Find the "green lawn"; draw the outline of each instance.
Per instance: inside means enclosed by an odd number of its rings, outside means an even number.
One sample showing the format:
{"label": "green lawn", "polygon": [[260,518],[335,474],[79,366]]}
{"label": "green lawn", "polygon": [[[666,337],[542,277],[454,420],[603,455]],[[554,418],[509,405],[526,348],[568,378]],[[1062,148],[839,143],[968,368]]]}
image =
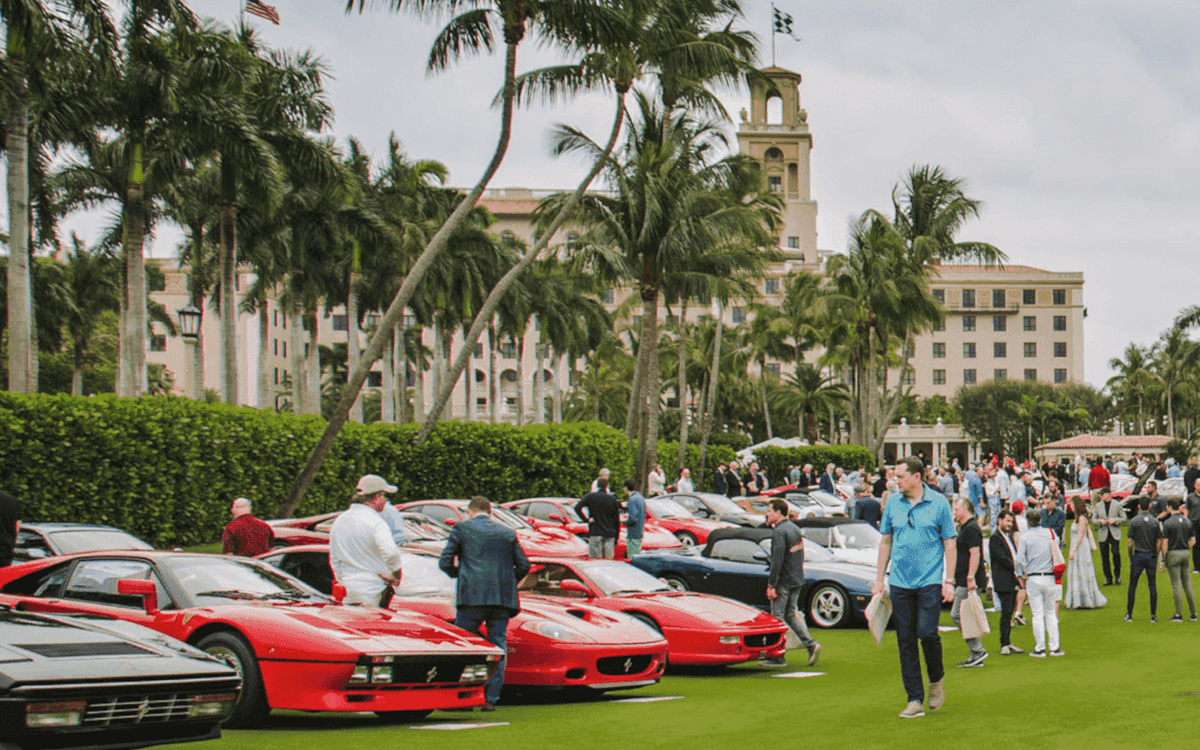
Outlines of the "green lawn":
{"label": "green lawn", "polygon": [[[1166,623],[1173,610],[1168,578],[1159,574],[1159,623],[1150,625],[1146,584],[1142,582],[1132,624],[1122,622],[1126,587],[1102,587],[1111,603],[1096,611],[1061,611],[1062,658],[1037,659],[999,655],[997,613],[988,613],[994,631],[984,639],[991,656],[981,669],[955,669],[968,652],[957,632],[944,633],[947,700],[942,710],[907,722],[895,716],[904,706],[895,639],[891,631],[878,648],[865,629],[816,633],[825,647],[818,668],[825,676],[801,679],[775,678],[773,673],[805,670],[803,650],[790,652],[790,670],[767,670],[754,665],[719,670],[670,672],[657,686],[579,702],[553,697],[502,704],[494,714],[435,712],[423,724],[474,721],[510,722],[509,726],[453,731],[417,731],[405,726],[383,726],[372,716],[275,712],[263,731],[228,731],[224,739],[197,748],[398,748],[556,750],[567,748],[771,748],[809,745],[839,748],[955,748],[973,744],[988,748],[1052,748],[1163,747],[1185,741],[1200,707],[1200,623]],[[613,704],[612,699],[653,695],[685,697],[681,700],[639,704]],[[1030,626],[1014,628],[1013,642],[1029,651],[1034,645]]]}

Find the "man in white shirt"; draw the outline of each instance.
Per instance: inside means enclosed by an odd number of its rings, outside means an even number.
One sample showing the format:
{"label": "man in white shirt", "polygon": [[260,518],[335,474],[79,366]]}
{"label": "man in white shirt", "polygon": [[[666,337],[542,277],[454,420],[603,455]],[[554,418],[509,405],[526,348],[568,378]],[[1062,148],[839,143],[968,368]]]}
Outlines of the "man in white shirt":
{"label": "man in white shirt", "polygon": [[694,484],[690,478],[690,470],[685,467],[680,470],[680,476],[675,488],[677,492],[695,492]]}
{"label": "man in white shirt", "polygon": [[356,493],[348,510],[337,518],[330,530],[330,563],[336,579],[347,591],[345,603],[386,607],[401,579],[401,556],[391,530],[380,514],[388,501],[388,496],[398,489],[378,475],[366,475],[360,479]]}

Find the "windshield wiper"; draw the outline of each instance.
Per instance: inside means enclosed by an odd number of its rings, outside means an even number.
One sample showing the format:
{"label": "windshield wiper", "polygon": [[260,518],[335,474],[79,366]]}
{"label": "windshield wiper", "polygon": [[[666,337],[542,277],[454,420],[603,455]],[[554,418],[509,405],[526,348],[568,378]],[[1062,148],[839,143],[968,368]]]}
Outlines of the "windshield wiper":
{"label": "windshield wiper", "polygon": [[[608,596],[613,596],[629,594],[655,593],[655,589],[650,591],[639,589],[627,589],[625,590],[617,590],[609,593]],[[660,589],[656,591],[665,591],[670,589]]]}
{"label": "windshield wiper", "polygon": [[234,599],[243,599],[257,601],[265,600],[266,595],[257,594],[235,590],[214,590],[197,593],[193,596],[198,597],[218,597]]}

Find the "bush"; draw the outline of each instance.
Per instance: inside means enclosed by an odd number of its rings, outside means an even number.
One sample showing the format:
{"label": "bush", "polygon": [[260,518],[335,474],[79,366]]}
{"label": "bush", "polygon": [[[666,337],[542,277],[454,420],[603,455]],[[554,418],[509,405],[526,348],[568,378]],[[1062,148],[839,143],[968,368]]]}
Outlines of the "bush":
{"label": "bush", "polygon": [[[326,425],[322,419],[167,397],[119,399],[114,396],[81,397],[0,393],[0,488],[18,498],[26,521],[68,521],[108,524],[123,528],[159,547],[203,543],[217,538],[228,519],[231,499],[244,495],[254,501],[257,517],[274,518],[295,477]],[[632,475],[634,454],[621,432],[596,423],[518,427],[472,423],[439,423],[424,446],[413,445],[416,425],[349,424],[344,428],[295,515],[302,516],[343,508],[361,474],[378,473],[399,487],[398,501],[483,495],[498,502],[539,495],[582,496],[601,466],[609,466],[616,477]]]}
{"label": "bush", "polygon": [[874,469],[875,461],[870,451],[866,447],[855,445],[830,445],[791,448],[763,447],[755,450],[755,457],[761,468],[765,469],[773,485],[787,484],[787,466],[792,465],[804,466],[808,462],[820,473],[829,462],[851,471],[861,465],[870,470]]}

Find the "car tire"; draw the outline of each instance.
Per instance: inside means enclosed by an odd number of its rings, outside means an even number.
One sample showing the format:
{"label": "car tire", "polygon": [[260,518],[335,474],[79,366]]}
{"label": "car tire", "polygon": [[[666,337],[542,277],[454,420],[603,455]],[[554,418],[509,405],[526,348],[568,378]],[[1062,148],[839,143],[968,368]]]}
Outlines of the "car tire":
{"label": "car tire", "polygon": [[843,627],[849,623],[852,614],[851,609],[851,601],[846,591],[839,585],[835,583],[822,583],[815,588],[810,596],[807,609],[809,620],[814,626],[825,629],[830,629]]}
{"label": "car tire", "polygon": [[243,728],[259,726],[270,711],[257,660],[249,644],[240,635],[229,632],[216,632],[201,638],[195,645],[201,650],[227,663],[237,671],[242,680],[242,688],[232,714],[222,725],[229,728]]}
{"label": "car tire", "polygon": [[690,591],[691,587],[683,577],[676,574],[665,574],[659,577],[672,589],[678,591]]}
{"label": "car tire", "polygon": [[642,622],[654,630],[661,636],[663,632],[662,629],[658,622],[652,617],[642,612],[632,611],[627,611],[626,614]]}
{"label": "car tire", "polygon": [[406,711],[379,711],[375,712],[378,718],[384,722],[390,724],[404,724],[422,720],[431,714],[433,710],[410,710]]}
{"label": "car tire", "polygon": [[681,544],[686,548],[692,547],[698,545],[698,540],[695,535],[687,531],[677,531],[674,535]]}

